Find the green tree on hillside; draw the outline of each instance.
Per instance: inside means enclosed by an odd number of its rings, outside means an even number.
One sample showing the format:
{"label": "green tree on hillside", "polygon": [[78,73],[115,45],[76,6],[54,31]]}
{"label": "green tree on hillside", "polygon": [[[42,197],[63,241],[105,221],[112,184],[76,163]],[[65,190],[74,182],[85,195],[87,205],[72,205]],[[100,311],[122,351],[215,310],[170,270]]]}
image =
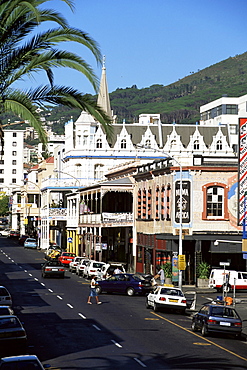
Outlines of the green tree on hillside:
{"label": "green tree on hillside", "polygon": [[[57,49],[60,42],[75,42],[83,45],[91,51],[99,64],[102,58],[98,45],[87,33],[69,26],[65,18],[59,13],[54,10],[41,8],[48,0],[0,0],[0,25],[1,29],[0,38],[0,113],[12,112],[30,123],[37,131],[42,142],[46,144],[47,138],[37,111],[38,106],[44,108],[44,104],[62,105],[87,111],[95,117],[97,121],[101,122],[109,135],[111,131],[110,118],[106,115],[93,99],[71,87],[54,85],[53,69],[59,67],[66,67],[76,70],[85,75],[97,92],[98,86],[98,80],[91,67],[78,55],[71,52]],[[25,91],[14,87],[15,82],[22,79],[26,76],[31,76],[40,71],[44,71],[50,84],[30,89]],[[56,27],[37,34],[39,26],[48,21],[55,23]],[[65,2],[73,9],[73,0],[60,0]],[[3,137],[3,126],[9,126],[0,124],[0,136]]]}

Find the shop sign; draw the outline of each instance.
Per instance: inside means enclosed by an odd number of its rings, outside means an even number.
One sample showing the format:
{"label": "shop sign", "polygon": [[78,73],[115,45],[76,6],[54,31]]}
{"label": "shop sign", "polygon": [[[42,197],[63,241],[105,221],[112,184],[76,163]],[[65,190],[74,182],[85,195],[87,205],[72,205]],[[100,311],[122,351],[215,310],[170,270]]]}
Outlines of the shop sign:
{"label": "shop sign", "polygon": [[191,183],[188,179],[188,181],[182,181],[182,205],[180,205],[180,180],[175,181],[175,221],[176,223],[180,223],[180,211],[182,211],[182,224],[190,223],[191,217],[190,195],[191,193]]}

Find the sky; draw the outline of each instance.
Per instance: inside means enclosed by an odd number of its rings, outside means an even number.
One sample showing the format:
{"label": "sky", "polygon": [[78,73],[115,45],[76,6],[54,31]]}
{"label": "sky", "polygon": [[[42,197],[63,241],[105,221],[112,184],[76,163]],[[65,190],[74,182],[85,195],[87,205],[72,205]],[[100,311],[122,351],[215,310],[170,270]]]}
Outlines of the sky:
{"label": "sky", "polygon": [[[124,88],[136,85],[139,89],[158,84],[166,86],[184,77],[228,58],[247,51],[247,35],[246,22],[247,0],[74,0],[75,9],[73,14],[67,5],[60,0],[52,0],[45,5],[55,9],[64,15],[71,25],[88,33],[99,45],[102,53],[106,59],[106,69],[109,93],[119,88]],[[87,79],[78,72],[73,72],[69,70],[61,69],[55,71],[55,84],[74,87],[84,93],[95,93]],[[87,48],[67,42],[64,46],[67,50],[77,53],[91,65],[100,79],[101,69]],[[40,77],[36,76],[36,79],[31,81],[31,85],[38,83]]]}

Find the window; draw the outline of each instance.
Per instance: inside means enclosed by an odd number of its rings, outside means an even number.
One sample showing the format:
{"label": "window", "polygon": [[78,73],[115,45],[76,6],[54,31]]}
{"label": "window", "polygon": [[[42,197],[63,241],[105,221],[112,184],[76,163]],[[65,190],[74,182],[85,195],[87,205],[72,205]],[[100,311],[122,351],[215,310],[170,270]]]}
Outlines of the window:
{"label": "window", "polygon": [[222,141],[220,140],[219,139],[216,143],[216,150],[222,150]]}
{"label": "window", "polygon": [[16,183],[16,179],[14,177],[12,180],[12,183]]}
{"label": "window", "polygon": [[193,145],[193,149],[195,150],[199,150],[199,140],[195,140]]}
{"label": "window", "polygon": [[238,105],[232,104],[227,104],[226,107],[226,114],[236,114],[234,115],[238,114]]}
{"label": "window", "polygon": [[0,173],[3,174],[4,173],[4,169],[0,169]]}
{"label": "window", "polygon": [[0,164],[4,164],[4,160],[2,158],[0,161]]}
{"label": "window", "polygon": [[222,115],[222,106],[218,106],[216,109],[216,114],[217,116]]}
{"label": "window", "polygon": [[13,134],[13,137],[17,137],[17,133],[15,131]]}
{"label": "window", "polygon": [[17,161],[16,160],[12,160],[12,165],[16,165],[17,163]]}
{"label": "window", "polygon": [[16,169],[12,169],[12,174],[16,174]]}
{"label": "window", "polygon": [[102,148],[102,140],[101,139],[97,139],[96,144],[96,148]]}
{"label": "window", "polygon": [[17,152],[16,151],[12,151],[12,155],[15,156],[17,155]]}
{"label": "window", "polygon": [[228,219],[229,217],[227,205],[228,186],[223,183],[210,183],[202,187],[203,195],[204,202],[203,207],[202,219],[206,220],[208,219],[217,220]]}
{"label": "window", "polygon": [[15,142],[12,142],[12,146],[16,147],[17,146],[17,142],[13,141]]}
{"label": "window", "polygon": [[2,178],[0,178],[0,183],[4,183],[4,179]]}
{"label": "window", "polygon": [[126,149],[126,139],[122,139],[124,140],[121,140],[121,149]]}
{"label": "window", "polygon": [[146,148],[151,148],[151,142],[148,138],[148,140],[146,140],[145,145]]}
{"label": "window", "polygon": [[96,164],[94,167],[94,179],[97,180],[101,180],[103,177],[104,173],[103,168],[104,170],[104,165],[102,164]]}

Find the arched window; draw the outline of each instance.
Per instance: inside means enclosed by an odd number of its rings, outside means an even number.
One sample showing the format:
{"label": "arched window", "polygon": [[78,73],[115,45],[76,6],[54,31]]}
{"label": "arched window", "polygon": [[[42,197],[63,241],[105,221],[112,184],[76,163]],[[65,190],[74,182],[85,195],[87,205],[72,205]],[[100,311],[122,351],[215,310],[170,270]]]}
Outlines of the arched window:
{"label": "arched window", "polygon": [[204,196],[204,202],[202,218],[205,219],[210,219],[217,220],[228,219],[229,216],[227,206],[227,192],[228,186],[224,184],[218,183],[211,183],[206,185],[202,188]]}
{"label": "arched window", "polygon": [[195,140],[193,145],[193,149],[195,150],[199,150],[199,140]]}
{"label": "arched window", "polygon": [[100,139],[97,139],[96,144],[96,148],[102,148],[102,139],[98,138]]}
{"label": "arched window", "polygon": [[149,187],[148,194],[148,219],[151,219],[152,217],[152,191]]}
{"label": "arched window", "polygon": [[143,189],[142,200],[142,218],[145,219],[146,219],[146,208],[147,204],[146,197],[146,191],[147,190]]}
{"label": "arched window", "polygon": [[139,189],[138,192],[138,197],[137,212],[137,218],[140,219],[141,217],[141,189]]}
{"label": "arched window", "polygon": [[104,165],[102,164],[95,164],[94,169],[94,180],[97,180],[98,181],[102,179],[104,174],[103,168],[104,170]]}
{"label": "arched window", "polygon": [[216,150],[222,150],[222,141],[220,140],[218,140],[216,144]]}
{"label": "arched window", "polygon": [[122,139],[121,142],[121,149],[126,149],[126,139]]}
{"label": "arched window", "polygon": [[151,142],[148,138],[148,140],[146,140],[145,145],[145,147],[150,148],[151,148]]}

